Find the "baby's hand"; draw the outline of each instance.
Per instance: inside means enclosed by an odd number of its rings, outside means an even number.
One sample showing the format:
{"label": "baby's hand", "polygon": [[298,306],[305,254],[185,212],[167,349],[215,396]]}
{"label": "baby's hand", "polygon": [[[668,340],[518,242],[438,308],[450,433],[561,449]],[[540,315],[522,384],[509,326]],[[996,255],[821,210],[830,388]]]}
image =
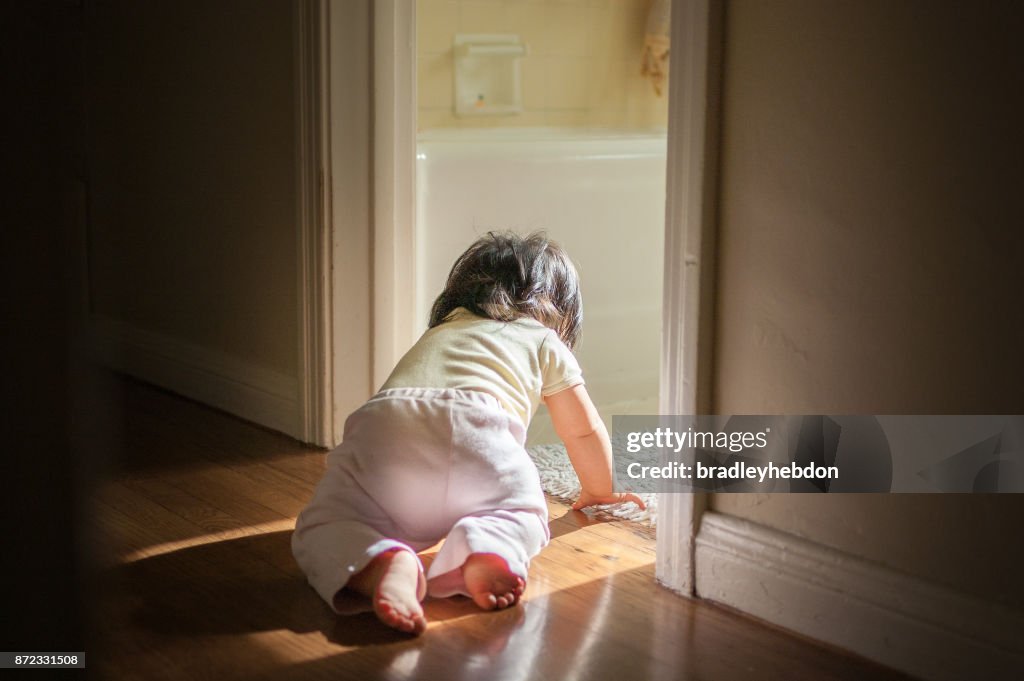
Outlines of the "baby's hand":
{"label": "baby's hand", "polygon": [[582,491],[579,498],[572,506],[572,510],[580,510],[590,506],[606,504],[612,504],[632,501],[642,510],[646,509],[646,505],[640,497],[632,493],[615,493],[605,496],[598,496],[592,495],[585,491]]}

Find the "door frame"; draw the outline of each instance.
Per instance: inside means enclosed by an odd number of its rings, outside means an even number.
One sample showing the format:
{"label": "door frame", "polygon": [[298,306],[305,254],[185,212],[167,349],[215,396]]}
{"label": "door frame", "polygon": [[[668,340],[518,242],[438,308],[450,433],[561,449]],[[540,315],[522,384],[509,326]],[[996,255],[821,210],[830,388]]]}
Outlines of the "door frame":
{"label": "door frame", "polygon": [[[715,288],[715,246],[717,226],[720,88],[723,0],[673,0],[671,22],[672,48],[670,52],[668,152],[666,180],[666,212],[660,407],[661,414],[710,414],[713,408],[712,394]],[[659,496],[656,557],[656,579],[668,588],[690,597],[695,594],[695,542],[702,516],[708,505],[707,493],[666,493]]]}
{"label": "door frame", "polygon": [[[413,292],[416,279],[415,173],[416,105],[416,9],[414,0],[301,0],[307,28],[298,31],[299,51],[312,55],[300,64],[300,131],[304,117],[317,134],[300,139],[300,163],[319,170],[300,173],[300,202],[308,208],[300,222],[300,406],[309,441],[328,446],[338,443],[343,417],[377,387],[414,339]],[[670,53],[663,320],[659,409],[664,414],[711,413],[713,359],[714,261],[717,212],[722,0],[673,0],[671,29],[674,47]],[[705,494],[663,494],[659,500],[656,580],[683,595],[694,595],[694,543],[707,500]],[[302,82],[320,83],[319,99]],[[368,282],[369,295],[352,297],[350,292],[363,290]],[[364,357],[366,371],[350,372]]]}
{"label": "door frame", "polygon": [[293,5],[293,26],[295,42],[295,74],[296,198],[297,312],[298,316],[297,371],[298,437],[305,442],[324,444],[333,437],[328,413],[333,400],[330,367],[333,343],[330,275],[332,226],[330,205],[331,193],[324,191],[324,183],[330,172],[329,88],[326,79],[329,69],[330,40],[323,34],[328,26],[328,4],[320,0],[300,0]]}
{"label": "door frame", "polygon": [[373,385],[382,385],[397,362],[415,341],[416,328],[414,296],[416,281],[416,119],[417,101],[416,78],[416,0],[373,0],[373,292]]}
{"label": "door frame", "polygon": [[374,9],[372,0],[297,0],[294,4],[296,122],[297,210],[298,406],[298,434],[302,441],[330,448],[342,441],[344,419],[371,395],[376,385],[374,366],[375,297],[374,276],[374,149],[373,58]]}

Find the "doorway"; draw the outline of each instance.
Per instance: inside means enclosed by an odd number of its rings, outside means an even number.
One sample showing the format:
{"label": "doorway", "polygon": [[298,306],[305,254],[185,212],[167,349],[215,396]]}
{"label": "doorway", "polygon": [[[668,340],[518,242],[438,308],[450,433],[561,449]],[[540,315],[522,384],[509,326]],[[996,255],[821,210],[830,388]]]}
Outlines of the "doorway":
{"label": "doorway", "polygon": [[[709,408],[715,181],[717,76],[720,5],[709,0],[677,0],[672,3],[672,33],[677,49],[670,52],[669,92],[665,146],[664,240],[661,248],[662,285],[656,406],[659,413],[706,413]],[[361,129],[372,130],[372,263],[370,385],[379,386],[402,352],[412,344],[421,325],[415,310],[429,295],[418,295],[416,282],[430,270],[417,223],[417,181],[417,98],[416,3],[399,0],[373,0],[369,20],[373,38],[365,58],[373,64],[372,125]],[[658,506],[658,580],[685,595],[693,592],[693,543],[703,505],[702,495],[664,495]],[[518,214],[509,219],[505,213],[469,221],[468,234],[496,227],[528,229],[546,227],[556,240],[561,236],[551,228],[552,218]],[[337,433],[344,385],[339,377],[340,362],[334,361],[333,405],[323,413],[333,413]],[[334,71],[326,80],[331,102],[349,84]],[[328,17],[331,38],[353,32],[337,20],[340,11]],[[583,279],[602,283],[601,267],[592,277],[585,261],[580,263]],[[337,238],[340,201],[333,206],[335,253],[343,238]],[[454,128],[474,134],[488,127],[480,122]],[[645,271],[659,266],[649,258],[636,266]],[[360,129],[348,128],[344,134],[355,142]],[[346,270],[335,267],[335,290],[342,290],[337,277]],[[339,316],[333,315],[336,339]],[[514,149],[526,140],[507,143]],[[331,165],[339,153],[331,151]],[[628,183],[633,176],[627,174],[621,180]]]}
{"label": "doorway", "polygon": [[[415,301],[415,335],[423,332],[432,301],[439,294],[452,262],[474,240],[489,230],[542,231],[565,247],[580,271],[584,308],[583,334],[576,350],[591,394],[610,432],[612,414],[653,414],[658,410],[662,300],[662,276],[668,99],[662,83],[655,84],[640,72],[649,19],[660,3],[638,0],[589,5],[500,1],[489,3],[416,1]],[[543,405],[529,427],[528,445],[559,443]]]}

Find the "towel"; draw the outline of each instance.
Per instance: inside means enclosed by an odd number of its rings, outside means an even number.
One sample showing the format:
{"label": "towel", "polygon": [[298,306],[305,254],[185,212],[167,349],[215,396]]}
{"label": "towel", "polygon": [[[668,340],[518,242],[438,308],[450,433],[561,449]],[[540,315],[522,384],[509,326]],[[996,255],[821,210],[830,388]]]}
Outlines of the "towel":
{"label": "towel", "polygon": [[[571,502],[578,498],[580,491],[579,481],[569,459],[564,444],[543,444],[529,447],[527,451],[538,470],[542,489],[550,495]],[[598,511],[641,524],[650,527],[656,526],[658,494],[652,493],[638,493],[647,506],[646,510],[641,510],[631,502],[596,506],[584,510],[588,514]],[[655,464],[657,459],[646,461],[642,458],[650,454],[645,452],[634,456],[629,460]],[[618,474],[624,476],[626,459],[617,459],[616,464],[619,469]]]}
{"label": "towel", "polygon": [[662,96],[664,83],[668,72],[669,65],[670,35],[670,0],[652,0],[648,15],[642,59],[641,74],[650,80],[657,96]]}

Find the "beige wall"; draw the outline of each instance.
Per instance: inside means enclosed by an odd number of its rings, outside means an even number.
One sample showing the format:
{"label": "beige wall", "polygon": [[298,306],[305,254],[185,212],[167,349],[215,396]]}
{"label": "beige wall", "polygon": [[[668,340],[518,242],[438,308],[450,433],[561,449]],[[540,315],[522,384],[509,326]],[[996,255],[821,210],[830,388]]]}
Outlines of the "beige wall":
{"label": "beige wall", "polygon": [[[715,413],[1024,413],[1024,330],[1019,313],[1024,281],[1019,158],[1009,141],[1018,136],[1022,113],[1009,96],[1019,82],[1018,37],[1006,3],[847,2],[743,0],[726,6],[718,297],[713,398]],[[1024,584],[1013,578],[1024,560],[1020,538],[1024,496],[863,495],[836,497],[772,495],[717,495],[711,508],[758,522],[987,598],[1024,608]]]}
{"label": "beige wall", "polygon": [[87,82],[89,97],[90,253],[92,304],[95,312],[150,332],[209,349],[288,376],[297,372],[294,92],[292,6],[287,0],[252,2],[245,1],[163,0],[156,2],[91,2],[88,13]]}
{"label": "beige wall", "polygon": [[[417,0],[418,98],[419,130],[442,127],[525,126],[575,127],[584,126],[638,129],[665,129],[667,122],[667,97],[656,96],[650,83],[639,74],[649,0],[569,0],[558,2],[539,0]],[[529,55],[521,60],[524,111],[519,115],[458,118],[453,113],[453,80],[452,41],[455,33],[516,33],[529,46]]]}

